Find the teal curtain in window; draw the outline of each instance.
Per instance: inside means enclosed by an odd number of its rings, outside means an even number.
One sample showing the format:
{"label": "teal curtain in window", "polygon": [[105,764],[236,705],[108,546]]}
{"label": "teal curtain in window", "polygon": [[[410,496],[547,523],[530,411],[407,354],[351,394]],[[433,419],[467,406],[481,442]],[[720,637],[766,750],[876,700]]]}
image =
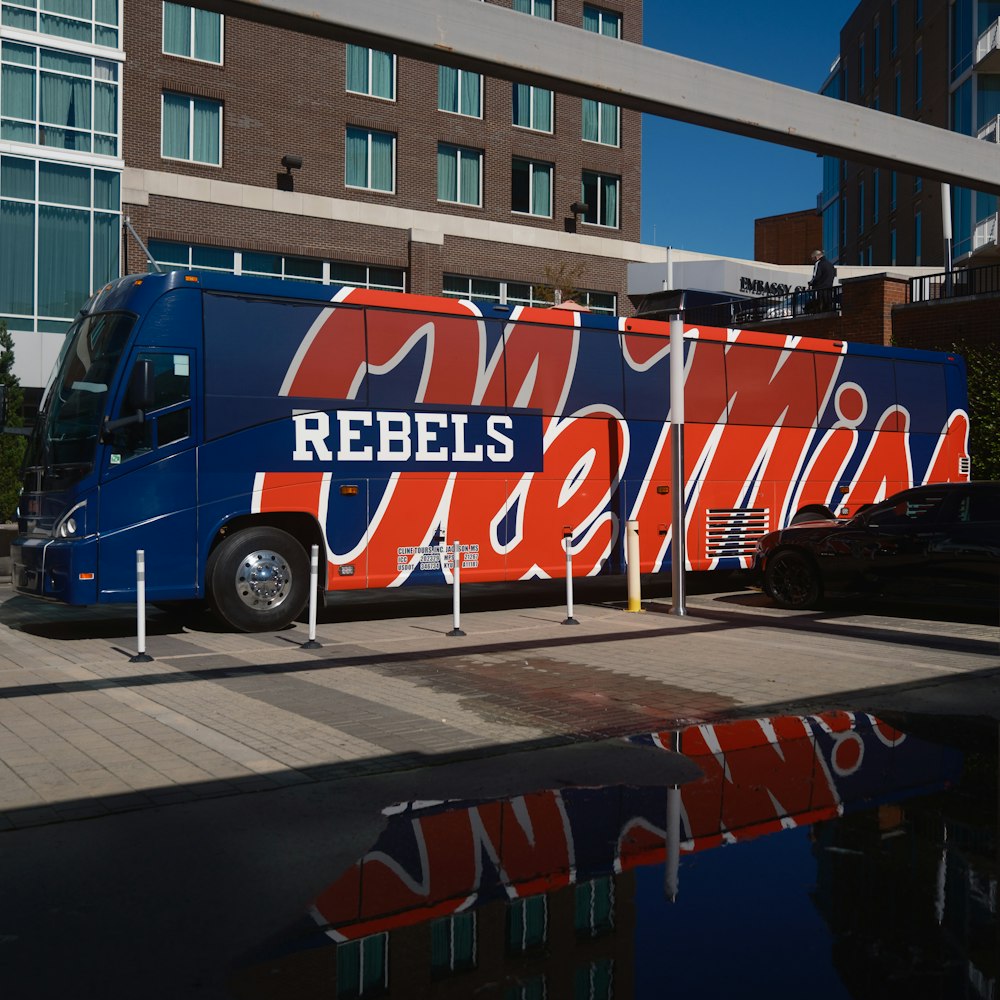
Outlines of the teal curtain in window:
{"label": "teal curtain in window", "polygon": [[194,18],[195,22],[195,47],[194,54],[195,58],[212,62],[219,63],[222,59],[221,44],[222,18],[220,14],[195,8]]}
{"label": "teal curtain in window", "polygon": [[38,211],[38,312],[40,316],[57,317],[73,317],[90,292],[90,212],[66,208],[41,205]]}
{"label": "teal curtain in window", "polygon": [[4,7],[2,13],[2,22],[4,26],[16,28],[24,30],[34,31],[36,26],[36,15],[34,11],[25,10],[12,7]]}
{"label": "teal curtain in window", "polygon": [[530,947],[536,947],[544,943],[546,939],[546,899],[544,895],[528,898],[525,902],[525,942]]}
{"label": "teal curtain in window", "polygon": [[360,942],[355,941],[341,944],[337,948],[336,956],[337,970],[337,997],[351,997],[359,995],[360,979]]}
{"label": "teal curtain in window", "polygon": [[602,215],[601,224],[611,227],[618,227],[618,183],[616,178],[605,177],[601,179],[602,185]]}
{"label": "teal curtain in window", "polygon": [[582,104],[582,136],[584,140],[595,142],[599,142],[599,102],[588,99],[583,99]]}
{"label": "teal curtain in window", "polygon": [[94,89],[94,121],[93,126],[95,131],[117,135],[117,87],[113,85],[95,82]]}
{"label": "teal curtain in window", "polygon": [[2,115],[35,120],[35,70],[7,65],[3,65],[0,75],[0,111]]}
{"label": "teal curtain in window", "polygon": [[531,106],[530,101],[531,89],[530,85],[515,83],[512,91],[513,110],[512,119],[515,126],[530,127],[531,121]]}
{"label": "teal curtain in window", "polygon": [[118,44],[118,33],[117,29],[104,27],[98,25],[95,30],[95,44],[115,48]]}
{"label": "teal curtain in window", "polygon": [[368,187],[368,133],[364,130],[348,128],[346,137],[345,180],[347,185],[358,187]]}
{"label": "teal curtain in window", "polygon": [[451,965],[450,930],[450,920],[446,918],[434,922],[431,927],[431,963],[432,969],[440,971],[449,969]]}
{"label": "teal curtain in window", "polygon": [[118,7],[117,0],[95,0],[95,6],[94,11],[96,20],[105,24],[118,25]]}
{"label": "teal curtain in window", "polygon": [[35,199],[35,164],[33,160],[17,157],[5,156],[0,159],[0,195],[12,198]]}
{"label": "teal curtain in window", "polygon": [[438,106],[439,110],[450,112],[459,112],[458,76],[459,71],[453,67],[438,66]]}
{"label": "teal curtain in window", "polygon": [[91,130],[91,108],[90,104],[91,88],[89,80],[79,80],[42,72],[40,76],[39,120],[43,123],[74,129]]}
{"label": "teal curtain in window", "polygon": [[193,103],[194,107],[194,142],[193,159],[198,162],[213,164],[221,164],[221,140],[220,135],[221,107],[217,102],[195,99]]}
{"label": "teal curtain in window", "polygon": [[33,314],[34,256],[34,223],[35,205],[6,201],[0,201],[0,231],[4,235],[0,242],[0,313]]}
{"label": "teal curtain in window", "polygon": [[467,967],[473,964],[475,959],[475,914],[458,914],[453,917],[453,934],[454,962],[456,967]]}
{"label": "teal curtain in window", "polygon": [[534,12],[535,16],[552,20],[552,0],[534,0]]}
{"label": "teal curtain in window", "polygon": [[42,13],[40,17],[40,31],[46,34],[77,41],[90,42],[92,33],[92,24]]}
{"label": "teal curtain in window", "polygon": [[533,94],[533,105],[534,115],[533,128],[545,131],[551,131],[552,125],[552,91],[535,87]]}
{"label": "teal curtain in window", "polygon": [[162,121],[162,152],[164,156],[183,159],[189,159],[190,119],[190,100],[179,94],[164,93],[163,98]]}
{"label": "teal curtain in window", "polygon": [[95,212],[94,219],[93,248],[93,289],[97,288],[119,276],[119,257],[120,235],[119,216]]}
{"label": "teal curtain in window", "polygon": [[477,73],[461,71],[461,114],[477,117],[481,116],[481,76]]}
{"label": "teal curtain in window", "polygon": [[371,50],[372,70],[372,95],[390,99],[394,98],[394,88],[393,59],[392,54],[375,50]]}
{"label": "teal curtain in window", "polygon": [[477,153],[463,150],[460,158],[461,178],[460,201],[465,204],[474,205],[480,205],[480,177],[481,155]]}
{"label": "teal curtain in window", "polygon": [[362,988],[371,989],[385,983],[386,939],[384,935],[378,935],[362,940]]}
{"label": "teal curtain in window", "polygon": [[393,136],[385,133],[373,132],[371,138],[371,187],[378,190],[387,191],[392,191],[394,186],[393,163]]}
{"label": "teal curtain in window", "polygon": [[551,184],[552,172],[548,166],[533,164],[532,214],[548,217],[551,213]]}
{"label": "teal curtain in window", "polygon": [[52,49],[40,49],[39,54],[39,64],[41,68],[88,78],[93,74],[93,60],[89,57],[81,56],[66,52],[62,52]]}
{"label": "teal curtain in window", "polygon": [[438,170],[437,193],[438,200],[445,201],[453,201],[457,200],[458,182],[458,152],[454,147],[438,146]]}
{"label": "teal curtain in window", "polygon": [[605,144],[616,146],[619,144],[619,111],[618,106],[601,102],[600,109],[600,130],[601,136],[600,141]]}
{"label": "teal curtain in window", "polygon": [[348,44],[346,57],[347,75],[346,89],[353,92],[368,93],[369,89],[368,78],[368,59],[370,50],[364,47]]}
{"label": "teal curtain in window", "polygon": [[597,9],[588,6],[584,6],[583,15],[583,29],[596,33],[600,32],[600,14]]}
{"label": "teal curtain in window", "polygon": [[53,202],[57,204],[90,208],[91,203],[90,182],[90,169],[62,164],[42,162],[39,166],[39,200],[43,202]]}
{"label": "teal curtain in window", "polygon": [[163,6],[163,50],[168,53],[183,56],[190,56],[192,43],[191,34],[191,8],[178,4],[166,2]]}
{"label": "teal curtain in window", "polygon": [[94,207],[100,209],[120,210],[120,175],[114,172],[94,170]]}
{"label": "teal curtain in window", "polygon": [[620,16],[605,12],[603,17],[602,26],[602,34],[610,37],[621,38],[621,20]]}
{"label": "teal curtain in window", "polygon": [[523,13],[531,13],[531,0],[514,0],[513,9]]}
{"label": "teal curtain in window", "polygon": [[42,5],[43,9],[55,13],[83,19],[90,19],[92,15],[92,0],[43,0]]}

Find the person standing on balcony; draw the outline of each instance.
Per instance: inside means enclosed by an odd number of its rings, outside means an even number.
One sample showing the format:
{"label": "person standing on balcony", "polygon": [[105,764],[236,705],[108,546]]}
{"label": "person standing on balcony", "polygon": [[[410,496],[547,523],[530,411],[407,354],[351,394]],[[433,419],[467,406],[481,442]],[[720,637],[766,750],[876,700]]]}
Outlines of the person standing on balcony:
{"label": "person standing on balcony", "polygon": [[832,295],[828,290],[832,288],[836,274],[836,268],[825,256],[821,249],[815,249],[810,256],[813,263],[813,275],[808,284],[814,293],[811,311],[826,311],[831,308]]}

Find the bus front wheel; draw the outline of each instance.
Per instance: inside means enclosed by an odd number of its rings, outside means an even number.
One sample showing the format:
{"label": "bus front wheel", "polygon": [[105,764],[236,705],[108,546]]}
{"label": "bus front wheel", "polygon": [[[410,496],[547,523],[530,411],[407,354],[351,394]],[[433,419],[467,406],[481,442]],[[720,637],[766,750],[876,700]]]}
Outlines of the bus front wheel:
{"label": "bus front wheel", "polygon": [[234,628],[249,632],[280,630],[290,624],[302,611],[308,598],[309,574],[308,558],[303,548],[293,536],[279,529],[267,527],[255,527],[239,531],[224,539],[210,555],[207,567],[206,576],[212,609]]}

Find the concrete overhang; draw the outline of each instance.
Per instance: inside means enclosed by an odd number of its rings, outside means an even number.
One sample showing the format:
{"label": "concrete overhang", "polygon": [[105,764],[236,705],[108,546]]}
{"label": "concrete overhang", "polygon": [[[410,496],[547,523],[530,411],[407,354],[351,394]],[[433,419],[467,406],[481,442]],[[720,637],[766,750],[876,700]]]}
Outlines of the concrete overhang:
{"label": "concrete overhang", "polygon": [[474,70],[496,78],[529,82],[568,94],[610,102],[642,112],[858,162],[867,162],[985,192],[1000,193],[1000,163],[994,146],[949,131],[566,25],[524,15],[495,5],[460,0],[203,0],[195,5],[232,16],[391,51],[420,60]]}

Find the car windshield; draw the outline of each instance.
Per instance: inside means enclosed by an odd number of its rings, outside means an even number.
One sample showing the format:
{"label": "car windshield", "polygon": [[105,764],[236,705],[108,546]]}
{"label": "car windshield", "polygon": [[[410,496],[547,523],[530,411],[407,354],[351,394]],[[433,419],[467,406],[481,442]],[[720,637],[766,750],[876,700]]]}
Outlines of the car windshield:
{"label": "car windshield", "polygon": [[46,478],[57,478],[63,486],[67,479],[77,479],[92,469],[101,420],[105,411],[108,391],[135,320],[134,316],[118,313],[107,313],[83,317],[69,331],[54,374],[45,395],[25,463],[27,469],[41,470]]}

